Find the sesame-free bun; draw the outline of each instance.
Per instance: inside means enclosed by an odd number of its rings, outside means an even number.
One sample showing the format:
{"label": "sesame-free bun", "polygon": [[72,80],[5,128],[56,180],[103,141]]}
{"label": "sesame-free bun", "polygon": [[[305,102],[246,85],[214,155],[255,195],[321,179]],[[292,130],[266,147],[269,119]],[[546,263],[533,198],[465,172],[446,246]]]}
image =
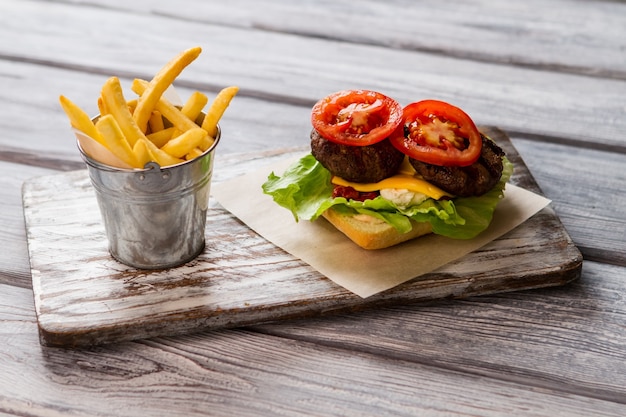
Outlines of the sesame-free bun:
{"label": "sesame-free bun", "polygon": [[403,234],[399,233],[394,227],[383,221],[368,215],[341,213],[331,208],[323,212],[323,217],[355,243],[365,249],[380,249],[390,247],[409,240],[428,234],[432,232],[431,224],[427,222],[419,223],[411,220],[412,230]]}

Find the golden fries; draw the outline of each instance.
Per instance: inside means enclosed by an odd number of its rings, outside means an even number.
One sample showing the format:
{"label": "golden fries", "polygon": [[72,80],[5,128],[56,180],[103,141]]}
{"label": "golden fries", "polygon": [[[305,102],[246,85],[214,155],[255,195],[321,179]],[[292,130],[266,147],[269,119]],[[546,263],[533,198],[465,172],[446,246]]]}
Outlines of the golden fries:
{"label": "golden fries", "polygon": [[118,124],[129,144],[133,146],[138,139],[145,138],[144,133],[139,128],[135,122],[123,94],[119,79],[116,77],[110,77],[105,83],[102,89],[101,94],[103,102],[108,114],[112,115]]}
{"label": "golden fries", "polygon": [[99,118],[95,125],[96,128],[103,138],[106,147],[117,156],[125,162],[133,167],[138,168],[143,167],[138,164],[136,156],[130,146],[115,118],[110,113]]}
{"label": "golden fries", "polygon": [[149,122],[150,131],[153,133],[161,131],[164,129],[164,125],[163,118],[162,114],[156,110],[153,110],[153,111],[150,117]]}
{"label": "golden fries", "polygon": [[144,94],[142,94],[138,101],[137,107],[134,113],[133,117],[137,125],[142,131],[146,130],[148,120],[154,107],[165,91],[173,82],[183,69],[197,58],[201,52],[201,47],[193,47],[182,52],[176,57],[167,63],[156,75],[149,84]]}
{"label": "golden fries", "polygon": [[208,132],[209,136],[214,137],[217,133],[217,124],[220,119],[233,98],[237,93],[239,89],[235,86],[231,86],[220,91],[215,99],[206,115],[202,124],[202,128]]}
{"label": "golden fries", "polygon": [[[200,127],[182,113],[181,111],[165,98],[161,97],[155,104],[155,108],[178,129],[183,132],[191,129]],[[146,91],[149,84],[146,80],[134,79],[131,89],[140,96]]]}
{"label": "golden fries", "polygon": [[137,143],[142,142],[140,146],[145,145],[147,152],[150,156],[150,161],[153,161],[157,163],[161,166],[168,166],[177,164],[183,162],[184,160],[177,158],[158,148],[153,143],[146,139],[142,139]]}
{"label": "golden fries", "polygon": [[70,120],[72,127],[79,130],[106,146],[102,137],[88,115],[80,108],[70,100],[64,96],[60,96],[60,102],[63,109]]}
{"label": "golden fries", "polygon": [[175,127],[168,127],[170,128],[163,129],[147,135],[146,137],[159,148],[166,144],[170,140],[172,139],[174,134],[177,130]]}
{"label": "golden fries", "polygon": [[204,153],[199,147],[193,148],[190,152],[185,155],[185,159],[188,160],[192,160],[200,156]]}
{"label": "golden fries", "polygon": [[[219,92],[203,118],[198,118],[209,100],[206,95],[198,91],[193,92],[181,108],[176,106],[165,98],[163,94],[182,71],[187,66],[197,58],[201,51],[199,46],[182,52],[166,64],[151,81],[137,79],[133,81],[131,88],[139,97],[135,99],[126,100],[119,79],[111,76],[104,84],[97,102],[100,116],[94,121],[79,107],[64,96],[59,96],[60,103],[70,122],[71,126],[98,142],[125,163],[135,168],[143,168],[147,162],[153,161],[163,167],[176,164],[199,157],[214,143],[218,123],[231,101],[238,91],[238,87],[228,87]],[[197,125],[202,121],[202,126]]]}
{"label": "golden fries", "polygon": [[160,149],[175,157],[182,158],[194,149],[202,144],[208,132],[201,128],[195,128],[187,131],[175,138],[169,141]]}
{"label": "golden fries", "polygon": [[194,122],[208,102],[208,97],[204,94],[195,90],[181,109],[181,112],[191,120]]}
{"label": "golden fries", "polygon": [[133,152],[135,155],[138,163],[141,167],[145,167],[148,162],[152,161],[156,162],[156,161],[149,151],[146,142],[142,138],[135,143],[135,145],[133,148]]}

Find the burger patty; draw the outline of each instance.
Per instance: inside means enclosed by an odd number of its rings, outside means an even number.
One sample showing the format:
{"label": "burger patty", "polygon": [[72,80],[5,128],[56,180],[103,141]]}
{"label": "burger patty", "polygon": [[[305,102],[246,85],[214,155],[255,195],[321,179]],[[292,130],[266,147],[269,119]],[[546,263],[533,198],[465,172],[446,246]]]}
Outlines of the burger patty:
{"label": "burger patty", "polygon": [[496,144],[481,134],[482,140],[482,149],[480,157],[474,164],[464,167],[441,166],[424,163],[409,157],[409,162],[424,179],[451,194],[462,197],[479,196],[492,189],[500,179],[503,169],[502,157],[505,155],[504,151]]}
{"label": "burger patty", "polygon": [[365,146],[352,146],[335,143],[325,139],[313,128],[311,135],[311,153],[321,164],[333,174],[351,182],[368,183],[380,181],[396,173],[404,158],[404,154],[398,150],[386,139],[374,144]]}

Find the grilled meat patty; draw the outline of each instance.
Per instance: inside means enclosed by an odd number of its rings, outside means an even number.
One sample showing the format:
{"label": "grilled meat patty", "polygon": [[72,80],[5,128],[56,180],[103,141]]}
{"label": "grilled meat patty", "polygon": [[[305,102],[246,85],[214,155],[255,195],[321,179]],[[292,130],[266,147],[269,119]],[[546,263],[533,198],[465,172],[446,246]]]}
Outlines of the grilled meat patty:
{"label": "grilled meat patty", "polygon": [[321,164],[333,174],[351,182],[367,183],[380,181],[396,173],[404,158],[404,154],[392,146],[390,142],[386,139],[372,145],[362,146],[352,146],[334,143],[320,136],[314,128],[311,133],[311,153]]}
{"label": "grilled meat patty", "polygon": [[502,158],[505,154],[503,150],[496,144],[482,135],[482,148],[481,155],[477,161],[472,165],[464,167],[451,167],[428,164],[409,158],[409,161],[418,173],[427,181],[437,186],[447,192],[459,197],[479,196],[485,193],[495,186],[500,179],[503,169]]}

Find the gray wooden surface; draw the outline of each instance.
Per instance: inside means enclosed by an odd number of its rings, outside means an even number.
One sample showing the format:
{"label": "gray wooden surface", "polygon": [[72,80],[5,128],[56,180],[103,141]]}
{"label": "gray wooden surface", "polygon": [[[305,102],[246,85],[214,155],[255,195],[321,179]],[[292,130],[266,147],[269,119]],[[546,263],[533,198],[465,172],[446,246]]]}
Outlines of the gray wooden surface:
{"label": "gray wooden surface", "polygon": [[[626,405],[626,192],[626,2],[594,0],[423,2],[389,1],[132,1],[57,1],[3,0],[0,4],[0,246],[0,414],[37,416],[284,415],[449,415],[622,416]],[[440,98],[462,106],[479,124],[498,126],[507,133],[585,259],[580,279],[560,287],[399,306],[229,330],[122,343],[87,349],[60,349],[39,345],[21,196],[22,182],[34,177],[79,169],[83,167],[58,102],[61,93],[95,113],[95,98],[105,77],[118,74],[126,84],[135,76],[150,77],[170,56],[194,44],[204,47],[202,58],[184,72],[177,86],[184,96],[196,87],[210,93],[233,83],[242,88],[221,124],[225,133],[217,161],[235,171],[242,152],[262,155],[307,144],[309,107],[321,96],[341,88],[366,87],[390,94],[405,104],[423,98]]]}

